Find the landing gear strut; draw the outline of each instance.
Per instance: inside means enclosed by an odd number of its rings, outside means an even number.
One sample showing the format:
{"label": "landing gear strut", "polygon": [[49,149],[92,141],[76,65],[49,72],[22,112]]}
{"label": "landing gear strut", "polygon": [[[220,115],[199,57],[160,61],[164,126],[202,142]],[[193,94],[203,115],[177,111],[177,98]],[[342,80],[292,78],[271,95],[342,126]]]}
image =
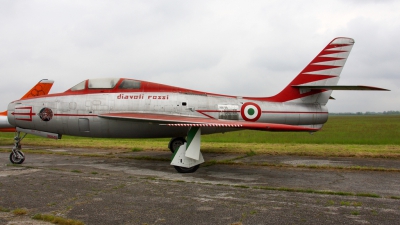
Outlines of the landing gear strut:
{"label": "landing gear strut", "polygon": [[16,136],[14,138],[14,146],[10,155],[10,159],[11,163],[16,164],[21,164],[24,162],[25,158],[25,157],[22,151],[21,150],[21,142],[23,138],[28,134],[25,133],[21,138],[20,132],[16,132]]}
{"label": "landing gear strut", "polygon": [[[177,137],[171,139],[168,145],[168,147],[173,154],[177,151],[178,151],[179,147],[185,144],[186,142],[185,138],[181,137]],[[201,165],[195,165],[197,166],[189,167],[189,168],[178,166],[174,166],[177,172],[182,173],[192,173],[196,171],[199,167]]]}
{"label": "landing gear strut", "polygon": [[169,147],[173,154],[171,163],[174,167],[179,173],[193,173],[199,168],[199,164],[203,163],[204,159],[200,151],[200,141],[201,131],[199,127],[191,127],[187,135],[188,141],[187,141],[182,137],[174,138],[170,140]]}

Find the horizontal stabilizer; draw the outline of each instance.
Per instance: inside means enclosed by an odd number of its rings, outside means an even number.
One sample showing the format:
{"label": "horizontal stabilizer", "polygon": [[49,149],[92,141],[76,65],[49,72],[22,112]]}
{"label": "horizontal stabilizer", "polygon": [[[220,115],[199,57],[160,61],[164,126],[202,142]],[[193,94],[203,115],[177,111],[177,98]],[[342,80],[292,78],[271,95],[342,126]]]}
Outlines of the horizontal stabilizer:
{"label": "horizontal stabilizer", "polygon": [[311,85],[292,85],[292,87],[302,89],[324,90],[358,90],[377,91],[390,91],[390,90],[382,88],[369,86],[357,85],[335,85],[331,86],[317,85],[319,86]]}

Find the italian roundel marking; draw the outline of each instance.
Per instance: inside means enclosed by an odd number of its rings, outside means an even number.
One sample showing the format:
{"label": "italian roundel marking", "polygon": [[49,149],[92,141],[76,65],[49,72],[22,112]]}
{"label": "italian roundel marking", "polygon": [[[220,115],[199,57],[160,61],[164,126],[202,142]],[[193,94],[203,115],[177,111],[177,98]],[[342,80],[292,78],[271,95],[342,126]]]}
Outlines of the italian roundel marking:
{"label": "italian roundel marking", "polygon": [[260,118],[262,112],[260,107],[256,104],[251,102],[248,102],[244,104],[243,105],[241,108],[241,115],[244,120],[249,121],[255,122],[256,121]]}

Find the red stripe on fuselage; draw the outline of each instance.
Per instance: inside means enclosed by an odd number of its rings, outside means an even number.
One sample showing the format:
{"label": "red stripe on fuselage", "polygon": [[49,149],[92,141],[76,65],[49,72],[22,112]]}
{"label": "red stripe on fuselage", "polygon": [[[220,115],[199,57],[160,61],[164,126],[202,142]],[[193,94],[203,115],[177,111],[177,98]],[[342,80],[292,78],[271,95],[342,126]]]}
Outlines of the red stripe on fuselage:
{"label": "red stripe on fuselage", "polygon": [[277,114],[281,113],[282,114],[328,114],[328,112],[299,112],[283,111],[262,111],[262,113],[272,113]]}
{"label": "red stripe on fuselage", "polygon": [[79,116],[83,117],[88,116],[90,117],[97,116],[99,115],[93,114],[54,114],[54,116],[70,116],[81,117]]}
{"label": "red stripe on fuselage", "polygon": [[[261,113],[274,114],[328,114],[328,112],[310,112],[292,111],[261,111]],[[215,119],[215,118],[205,113],[211,113],[228,112],[235,112],[240,113],[240,110],[221,111],[219,111],[221,110],[197,110],[197,112],[201,114],[210,118]]]}
{"label": "red stripe on fuselage", "polygon": [[[262,111],[262,113],[297,113],[301,114],[304,113],[302,114],[311,113],[329,113],[327,112],[309,112],[293,111]],[[200,113],[209,112],[240,112],[240,110],[223,111],[217,110],[198,110],[196,111]]]}

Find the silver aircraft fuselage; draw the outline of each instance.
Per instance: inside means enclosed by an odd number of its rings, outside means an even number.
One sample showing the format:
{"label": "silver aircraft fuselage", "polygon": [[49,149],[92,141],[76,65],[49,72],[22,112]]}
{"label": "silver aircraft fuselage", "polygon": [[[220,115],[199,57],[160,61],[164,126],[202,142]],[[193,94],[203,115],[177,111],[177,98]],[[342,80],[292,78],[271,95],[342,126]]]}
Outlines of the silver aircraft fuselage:
{"label": "silver aircraft fuselage", "polygon": [[[59,94],[51,95],[30,99],[14,101],[8,105],[8,117],[9,123],[17,127],[75,136],[100,137],[139,138],[172,137],[186,136],[188,127],[169,127],[146,121],[145,122],[122,119],[111,120],[107,118],[102,118],[101,115],[109,113],[126,113],[133,112],[168,115],[194,117],[241,121],[245,121],[242,108],[245,103],[250,102],[260,107],[258,122],[294,125],[302,125],[307,127],[320,129],[327,120],[328,116],[327,108],[316,103],[305,104],[301,103],[257,101],[234,96],[223,96],[188,90],[178,90],[174,92],[118,92],[118,88],[107,92],[99,88],[98,93],[82,93],[76,94],[72,91]],[[237,130],[230,128],[207,127],[202,130],[203,134],[217,133]],[[41,117],[44,109],[50,109],[52,114],[47,121]]]}

